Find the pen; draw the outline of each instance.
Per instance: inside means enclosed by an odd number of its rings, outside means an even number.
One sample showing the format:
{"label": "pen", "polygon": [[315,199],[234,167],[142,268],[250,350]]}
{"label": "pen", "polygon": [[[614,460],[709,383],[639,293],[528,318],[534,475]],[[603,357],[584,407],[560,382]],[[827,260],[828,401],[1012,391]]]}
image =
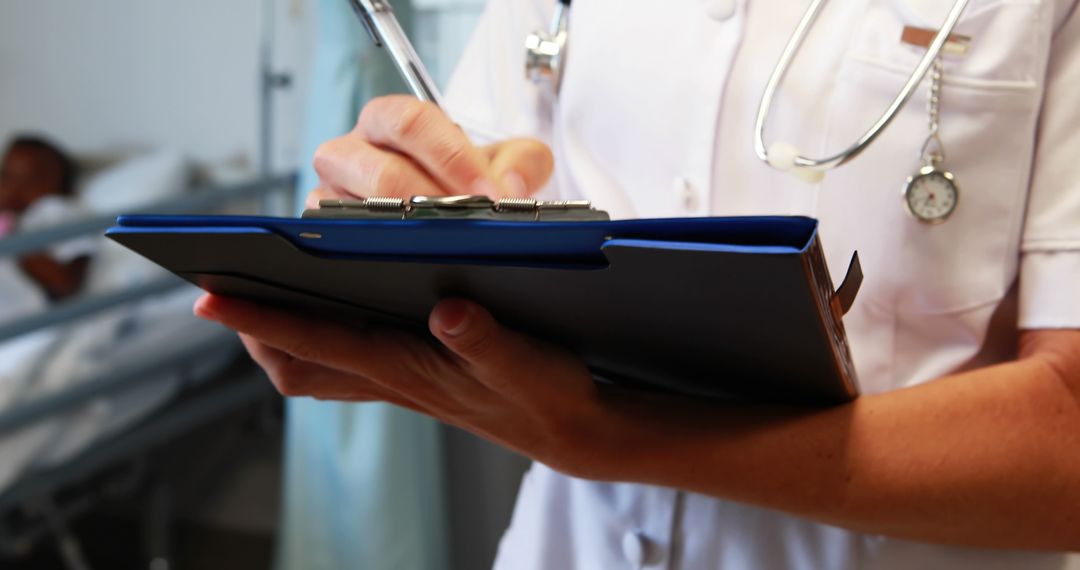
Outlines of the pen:
{"label": "pen", "polygon": [[352,7],[377,46],[387,48],[398,71],[414,95],[421,100],[431,102],[441,107],[441,97],[435,84],[408,38],[395,17],[389,3],[384,0],[349,0]]}

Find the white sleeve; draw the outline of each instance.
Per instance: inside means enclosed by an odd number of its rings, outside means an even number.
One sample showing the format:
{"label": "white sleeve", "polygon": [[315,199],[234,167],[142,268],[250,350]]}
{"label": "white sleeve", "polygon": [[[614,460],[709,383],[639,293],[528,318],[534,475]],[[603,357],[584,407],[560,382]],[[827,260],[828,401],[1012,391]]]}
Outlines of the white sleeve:
{"label": "white sleeve", "polygon": [[476,143],[483,144],[510,137],[530,136],[550,141],[550,111],[552,100],[545,88],[535,85],[525,77],[525,37],[537,29],[546,29],[554,7],[554,0],[489,0],[486,7],[449,83],[445,100],[447,111],[470,135]]}
{"label": "white sleeve", "polygon": [[1077,102],[1076,86],[1080,84],[1080,17],[1075,2],[1069,2],[1064,19],[1053,39],[1046,80],[1033,173],[1021,246],[1019,328],[1080,328],[1080,198],[1080,106]]}
{"label": "white sleeve", "polygon": [[82,236],[53,245],[49,250],[50,256],[59,263],[66,264],[83,257],[91,257],[97,252],[99,241],[97,238],[90,236]]}
{"label": "white sleeve", "polygon": [[[19,231],[34,231],[69,223],[86,217],[86,213],[77,206],[73,201],[55,196],[48,196],[35,203],[23,214],[19,224]],[[86,257],[94,255],[98,249],[99,238],[88,235],[67,240],[53,245],[48,249],[48,254],[59,263],[69,263],[81,257]]]}

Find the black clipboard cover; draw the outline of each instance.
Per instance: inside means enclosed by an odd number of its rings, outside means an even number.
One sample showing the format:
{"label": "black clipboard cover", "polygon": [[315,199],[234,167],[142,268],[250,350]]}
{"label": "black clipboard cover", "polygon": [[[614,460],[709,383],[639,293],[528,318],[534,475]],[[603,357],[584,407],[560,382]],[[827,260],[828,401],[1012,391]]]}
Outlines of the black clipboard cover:
{"label": "black clipboard cover", "polygon": [[698,395],[828,404],[849,401],[859,393],[842,321],[862,280],[857,255],[853,259],[842,287],[834,290],[821,250],[816,220],[800,217],[752,217],[563,222],[519,222],[476,220],[334,220],[217,216],[123,216],[105,235],[208,291],[306,311],[340,320],[426,329],[427,316],[437,301],[448,296],[468,297],[486,306],[503,324],[565,346],[579,354],[600,380]]}

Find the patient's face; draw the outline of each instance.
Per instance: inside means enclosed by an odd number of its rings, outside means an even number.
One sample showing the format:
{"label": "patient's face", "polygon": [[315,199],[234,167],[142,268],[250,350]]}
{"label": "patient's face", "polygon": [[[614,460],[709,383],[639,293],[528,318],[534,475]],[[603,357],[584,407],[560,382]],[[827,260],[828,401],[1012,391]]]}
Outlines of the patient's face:
{"label": "patient's face", "polygon": [[15,145],[5,154],[0,171],[0,210],[7,210],[21,213],[40,198],[48,195],[60,193],[62,186],[62,168],[54,157],[39,149]]}

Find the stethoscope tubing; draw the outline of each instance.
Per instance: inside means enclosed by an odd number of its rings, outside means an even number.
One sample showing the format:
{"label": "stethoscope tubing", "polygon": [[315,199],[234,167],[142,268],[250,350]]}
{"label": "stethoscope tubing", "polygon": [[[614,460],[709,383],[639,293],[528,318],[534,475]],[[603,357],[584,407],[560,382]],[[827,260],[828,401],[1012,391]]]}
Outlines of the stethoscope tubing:
{"label": "stethoscope tubing", "polygon": [[[851,146],[833,155],[818,159],[797,155],[794,160],[795,167],[819,171],[829,170],[852,160],[870,145],[896,117],[901,109],[907,104],[942,51],[967,5],[970,0],[956,0],[941,27],[922,58],[902,89],[875,123]],[[804,41],[809,29],[817,18],[826,0],[812,0],[811,4],[801,18],[795,31],[786,45],[763,91],[755,121],[754,146],[756,155],[765,162],[769,161],[768,147],[764,139],[764,132],[775,95]]]}

